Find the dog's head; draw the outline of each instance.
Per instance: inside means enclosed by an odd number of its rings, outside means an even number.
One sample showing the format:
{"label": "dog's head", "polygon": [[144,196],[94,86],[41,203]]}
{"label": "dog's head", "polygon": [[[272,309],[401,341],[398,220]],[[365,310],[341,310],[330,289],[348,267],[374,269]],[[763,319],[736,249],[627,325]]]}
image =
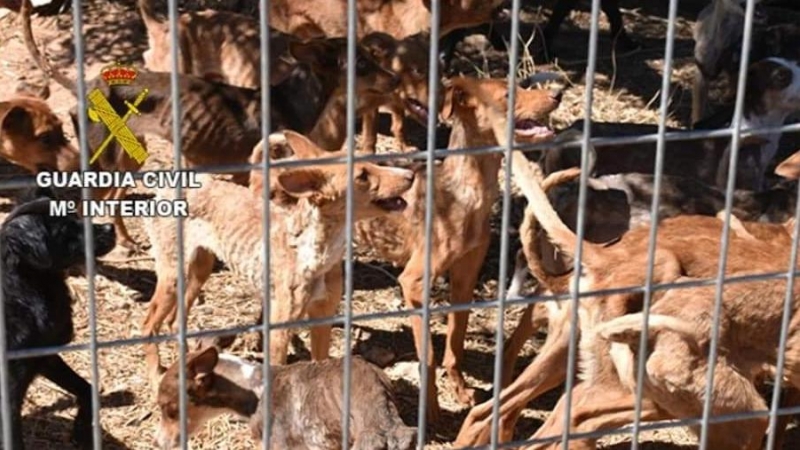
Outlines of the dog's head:
{"label": "dog's head", "polygon": [[[463,77],[450,79],[445,89],[443,105],[441,111],[442,119],[447,120],[455,118],[461,121],[465,127],[486,137],[487,141],[494,141],[501,144],[506,143],[508,102],[508,86],[506,80],[496,79],[479,79]],[[554,133],[548,124],[550,114],[561,104],[562,92],[539,89],[526,89],[516,87],[516,104],[514,112],[514,136],[516,141],[532,143],[546,141],[554,138]]]}
{"label": "dog's head", "polygon": [[399,78],[399,84],[395,92],[400,99],[407,112],[415,119],[426,126],[429,113],[428,109],[429,85],[428,81],[429,67],[429,43],[430,35],[426,33],[421,33],[407,37],[398,41],[384,33],[371,33],[362,39],[361,44],[381,66],[397,74]]}
{"label": "dog's head", "polygon": [[[443,35],[455,29],[466,28],[483,24],[499,19],[503,19],[503,14],[507,7],[504,7],[508,0],[446,0],[441,2],[441,22],[440,27]],[[423,0],[424,6],[430,10],[431,6],[431,0]]]}
{"label": "dog's head", "polygon": [[[55,216],[50,213],[51,197],[41,197],[15,208],[6,219],[0,231],[0,240],[2,240],[2,252],[4,263],[22,266],[41,272],[64,271],[83,264],[85,260],[85,246],[86,242],[83,223],[75,216]],[[95,256],[102,256],[111,251],[115,245],[115,230],[112,224],[94,224],[93,228]]]}
{"label": "dog's head", "polygon": [[800,110],[800,66],[797,62],[781,58],[769,58],[753,63],[748,70],[747,83],[745,95],[745,116],[752,120],[756,117],[772,115],[785,116]]}
{"label": "dog's head", "polygon": [[0,102],[0,154],[13,163],[35,173],[41,170],[58,170],[62,171],[73,170],[79,166],[80,156],[78,150],[70,144],[65,135],[61,122],[44,100],[28,96],[18,96],[8,101]]}
{"label": "dog's head", "polygon": [[[310,66],[313,72],[322,79],[333,77],[338,79],[338,87],[342,88],[346,87],[347,73],[347,38],[319,38],[301,42],[292,42],[289,46],[289,51],[295,59]],[[362,45],[356,45],[356,90],[358,95],[385,95],[390,93],[397,87],[399,80],[395,74],[381,66]]]}
{"label": "dog's head", "polygon": [[[187,432],[190,437],[208,421],[222,414],[235,411],[238,406],[233,397],[245,390],[214,372],[219,362],[219,350],[214,346],[210,346],[187,355],[185,368],[187,401],[186,416]],[[179,403],[180,393],[179,374],[182,367],[177,360],[162,376],[158,386],[157,403],[161,413],[160,423],[156,433],[157,447],[165,450],[175,448],[180,444],[180,411]],[[255,405],[247,405],[250,409],[254,409]]]}
{"label": "dog's head", "polygon": [[[382,166],[374,164],[356,162],[353,168],[353,178],[349,180],[346,164],[332,164],[281,169],[270,183],[273,198],[288,198],[291,202],[306,201],[321,209],[324,214],[344,217],[348,182],[353,184],[353,199],[355,220],[357,220],[404,211],[407,205],[402,196],[412,187],[416,172],[403,168]],[[345,156],[345,152],[328,152],[320,148],[303,135],[289,131],[283,131],[286,142],[295,155],[291,158],[307,160],[322,158],[340,158]]]}
{"label": "dog's head", "polygon": [[[747,0],[718,0],[722,7],[722,10],[730,14],[741,16],[746,16]],[[755,3],[753,19],[754,25],[759,26],[767,25],[769,19],[768,12],[761,3],[761,0],[755,0]]]}

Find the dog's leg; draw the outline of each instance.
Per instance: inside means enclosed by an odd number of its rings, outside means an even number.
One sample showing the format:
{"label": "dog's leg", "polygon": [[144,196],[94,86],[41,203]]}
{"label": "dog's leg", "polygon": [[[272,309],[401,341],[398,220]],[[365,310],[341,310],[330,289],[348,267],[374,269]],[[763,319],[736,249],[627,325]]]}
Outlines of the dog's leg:
{"label": "dog's leg", "polygon": [[559,32],[561,25],[569,14],[577,4],[577,0],[558,0],[555,5],[546,26],[543,31],[544,42],[548,56],[552,59],[555,54],[553,47],[553,43]]}
{"label": "dog's leg", "polygon": [[[422,355],[422,337],[425,330],[420,316],[414,315],[410,318],[416,348],[420,363],[427,365],[428,375],[427,380],[420,380],[427,383],[426,411],[428,422],[434,422],[438,421],[440,410],[438,399],[436,383],[436,365],[434,360],[433,343],[429,330],[427,354]],[[399,278],[405,302],[409,308],[421,308],[426,287],[424,283],[424,254],[419,248],[413,254]],[[443,265],[435,251],[431,258],[430,276],[432,280],[441,275]]]}
{"label": "dog's leg", "polygon": [[362,150],[371,154],[376,153],[378,120],[379,112],[377,108],[364,112],[362,116]]}
{"label": "dog's leg", "polygon": [[[499,410],[500,442],[506,442],[512,439],[515,425],[520,413],[531,400],[556,387],[565,380],[569,341],[569,325],[552,329],[547,338],[538,356],[511,385],[501,391],[499,400],[501,405]],[[457,446],[478,446],[488,444],[490,436],[493,402],[490,400],[474,407],[469,413],[463,424],[455,442]]]}
{"label": "dog's leg", "polygon": [[[461,363],[463,359],[464,345],[469,315],[469,311],[461,311],[448,314],[448,324],[446,345],[443,364],[449,379],[454,385],[457,397],[461,403],[473,406],[475,401],[473,389],[469,389],[461,371]],[[464,255],[452,265],[450,270],[451,304],[462,304],[472,302],[474,297],[474,289],[489,246],[488,239],[477,248]]]}
{"label": "dog's leg", "polygon": [[[156,287],[148,308],[148,312],[141,329],[141,333],[143,337],[148,337],[155,336],[159,331],[165,319],[172,311],[175,308],[177,300],[176,279],[159,274],[157,269],[157,282]],[[150,383],[155,392],[159,384],[160,378],[165,369],[160,363],[158,348],[157,343],[144,343],[145,357],[148,373]]]}
{"label": "dog's leg", "polygon": [[392,121],[391,126],[392,134],[400,145],[402,152],[409,153],[418,151],[418,148],[407,143],[405,138],[404,125],[405,113],[403,108],[394,104],[389,107]]}
{"label": "dog's leg", "polygon": [[534,312],[535,304],[529,304],[524,311],[517,326],[511,336],[504,345],[502,387],[507,387],[513,379],[514,370],[518,356],[524,345],[536,331],[536,327],[534,324]]}
{"label": "dog's leg", "polygon": [[692,113],[691,118],[693,127],[698,122],[705,117],[707,103],[708,101],[708,89],[704,75],[703,75],[698,66],[695,71],[694,81],[692,87]]}
{"label": "dog's leg", "polygon": [[[138,245],[130,234],[121,215],[117,214],[113,219],[117,234],[118,245],[124,246],[132,251],[138,251]],[[126,197],[127,190],[126,188],[113,188],[108,199],[118,201],[122,200]]]}
{"label": "dog's leg", "polygon": [[41,359],[40,374],[76,397],[78,410],[73,429],[73,439],[83,447],[91,449],[92,438],[91,385],[62,360],[61,356],[55,355]]}
{"label": "dog's leg", "polygon": [[[309,317],[313,319],[320,319],[332,317],[336,312],[342,298],[343,288],[342,267],[340,263],[339,263],[325,275],[326,295],[326,299],[322,301],[312,301],[308,308]],[[313,326],[311,332],[311,355],[313,360],[322,360],[328,358],[331,344],[331,334],[332,324]]]}
{"label": "dog's leg", "polygon": [[24,400],[30,385],[37,374],[34,360],[13,360],[8,363],[9,383],[9,403],[11,418],[12,448],[24,450],[24,445],[22,419],[22,411]]}
{"label": "dog's leg", "polygon": [[[581,383],[573,388],[570,432],[580,434],[598,431],[615,429],[633,422],[635,418],[635,396],[619,384],[603,384]],[[531,439],[537,439],[558,436],[563,432],[565,399],[564,395],[559,401],[551,414],[543,425]],[[642,402],[641,421],[655,421],[673,418],[661,410],[649,399],[645,397]],[[596,441],[592,439],[570,441],[569,449],[593,450],[596,448]],[[557,442],[549,444],[536,444],[525,449],[561,448],[561,444]]]}
{"label": "dog's leg", "polygon": [[[199,296],[205,283],[208,279],[213,271],[214,265],[216,258],[214,254],[203,248],[197,247],[194,252],[188,265],[186,275],[185,302],[185,316],[188,318],[191,309],[194,303]],[[177,317],[178,308],[177,303],[170,313],[166,320],[171,332],[176,334],[177,330],[175,324]]]}
{"label": "dog's leg", "polygon": [[[313,296],[313,286],[308,286],[301,288],[292,285],[292,280],[283,278],[274,279],[274,298],[279,299],[273,303],[274,306],[270,308],[269,315],[270,324],[286,323],[290,321],[300,320],[307,312],[307,308]],[[290,341],[294,331],[287,328],[270,330],[269,357],[270,364],[277,365],[285,365],[287,360]]]}
{"label": "dog's leg", "polygon": [[624,24],[620,9],[618,0],[601,0],[601,7],[608,19],[610,24],[610,29],[614,42],[615,48],[623,52],[627,52],[635,50],[639,48],[639,44],[631,39],[624,28]]}

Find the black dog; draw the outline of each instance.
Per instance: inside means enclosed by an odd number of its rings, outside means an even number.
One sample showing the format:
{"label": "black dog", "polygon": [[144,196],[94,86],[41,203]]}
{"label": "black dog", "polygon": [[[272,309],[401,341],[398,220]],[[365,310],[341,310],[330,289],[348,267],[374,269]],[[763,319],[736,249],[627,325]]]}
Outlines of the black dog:
{"label": "black dog", "polygon": [[[68,344],[73,338],[71,300],[66,282],[66,271],[83,265],[85,261],[85,240],[83,223],[75,217],[59,217],[49,215],[49,197],[42,197],[17,207],[12,211],[0,228],[0,255],[2,259],[2,285],[5,314],[7,347],[9,351]],[[23,449],[21,408],[28,388],[37,375],[43,376],[77,397],[78,411],[74,426],[74,439],[83,446],[91,445],[91,385],[69,367],[59,355],[41,357],[10,360],[8,366],[13,450]],[[95,256],[101,256],[113,250],[116,236],[113,225],[93,225]]]}

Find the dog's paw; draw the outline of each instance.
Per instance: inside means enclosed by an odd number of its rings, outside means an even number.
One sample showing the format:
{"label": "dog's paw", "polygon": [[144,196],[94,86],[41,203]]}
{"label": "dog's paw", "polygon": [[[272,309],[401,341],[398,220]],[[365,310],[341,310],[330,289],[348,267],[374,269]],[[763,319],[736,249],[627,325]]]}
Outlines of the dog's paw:
{"label": "dog's paw", "polygon": [[456,395],[459,402],[463,405],[471,407],[474,407],[476,403],[476,398],[477,394],[475,389],[471,388],[461,387],[456,390]]}
{"label": "dog's paw", "polygon": [[75,419],[73,426],[72,442],[77,448],[84,449],[93,449],[93,431],[92,426],[91,407],[89,406],[79,408],[79,412]]}

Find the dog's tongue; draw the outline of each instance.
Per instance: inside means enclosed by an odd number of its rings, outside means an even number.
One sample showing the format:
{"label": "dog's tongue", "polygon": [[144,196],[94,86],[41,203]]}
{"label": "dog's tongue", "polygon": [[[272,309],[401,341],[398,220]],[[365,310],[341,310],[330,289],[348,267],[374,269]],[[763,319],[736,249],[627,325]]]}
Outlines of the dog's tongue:
{"label": "dog's tongue", "polygon": [[428,109],[424,105],[417,101],[412,99],[407,101],[407,107],[415,114],[419,116],[423,121],[427,121],[428,115]]}
{"label": "dog's tongue", "polygon": [[549,136],[553,133],[548,126],[544,126],[533,120],[529,119],[521,120],[516,123],[515,130],[517,134],[525,136]]}

